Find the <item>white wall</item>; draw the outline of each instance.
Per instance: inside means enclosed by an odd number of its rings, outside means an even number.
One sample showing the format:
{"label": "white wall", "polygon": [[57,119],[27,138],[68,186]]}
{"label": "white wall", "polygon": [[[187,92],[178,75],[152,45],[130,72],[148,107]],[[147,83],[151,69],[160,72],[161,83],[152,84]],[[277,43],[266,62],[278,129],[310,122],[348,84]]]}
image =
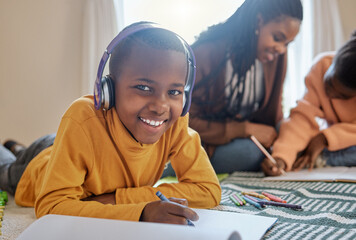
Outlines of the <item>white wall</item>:
{"label": "white wall", "polygon": [[342,20],[343,25],[344,39],[348,40],[349,39],[352,32],[356,30],[356,13],[355,15],[356,9],[356,1],[354,0],[338,0],[339,3],[340,13]]}
{"label": "white wall", "polygon": [[79,97],[81,92],[80,79],[81,69],[81,43],[82,33],[81,29],[83,0],[10,0],[0,0],[0,127],[0,142],[12,138],[26,144],[45,134],[56,132],[62,115],[72,101]]}

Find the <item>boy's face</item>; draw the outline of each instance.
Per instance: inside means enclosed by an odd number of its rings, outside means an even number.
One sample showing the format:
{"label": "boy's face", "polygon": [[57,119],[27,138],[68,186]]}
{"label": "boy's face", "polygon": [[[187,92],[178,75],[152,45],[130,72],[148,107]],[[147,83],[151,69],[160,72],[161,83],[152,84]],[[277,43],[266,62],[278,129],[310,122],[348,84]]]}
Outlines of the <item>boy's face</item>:
{"label": "boy's face", "polygon": [[171,50],[159,50],[141,44],[137,44],[132,48],[130,56],[126,59],[121,71],[119,79],[115,79],[115,92],[116,96],[115,105],[116,110],[121,121],[137,141],[144,144],[150,144],[155,143],[174,122],[178,119],[182,112],[183,106],[183,97],[187,71],[187,64],[185,54],[183,53]]}
{"label": "boy's face", "polygon": [[324,76],[324,86],[326,94],[329,98],[339,99],[343,99],[346,100],[351,98],[356,97],[356,90],[349,88],[346,86],[336,78],[334,77],[333,73],[333,69],[334,65],[332,64],[327,71]]}

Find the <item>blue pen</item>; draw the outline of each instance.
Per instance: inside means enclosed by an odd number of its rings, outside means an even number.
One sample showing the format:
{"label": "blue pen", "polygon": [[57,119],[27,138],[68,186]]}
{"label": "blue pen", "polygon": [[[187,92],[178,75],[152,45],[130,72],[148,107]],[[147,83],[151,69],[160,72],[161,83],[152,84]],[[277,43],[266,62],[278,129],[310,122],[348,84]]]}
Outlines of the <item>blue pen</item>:
{"label": "blue pen", "polygon": [[241,196],[245,199],[245,201],[259,209],[262,209],[261,205],[258,203],[253,201],[245,196]]}
{"label": "blue pen", "polygon": [[[169,201],[167,202],[171,201],[166,197],[159,191],[157,191],[156,194],[161,200],[162,201]],[[187,218],[187,222],[189,226],[196,226],[188,219]]]}

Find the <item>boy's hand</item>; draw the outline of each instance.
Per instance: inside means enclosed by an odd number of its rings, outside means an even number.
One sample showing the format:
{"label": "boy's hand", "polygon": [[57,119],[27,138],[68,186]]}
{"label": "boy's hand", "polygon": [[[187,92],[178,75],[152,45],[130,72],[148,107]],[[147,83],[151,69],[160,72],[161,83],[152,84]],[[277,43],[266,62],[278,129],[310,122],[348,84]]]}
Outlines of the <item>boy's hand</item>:
{"label": "boy's hand", "polygon": [[304,154],[297,159],[293,165],[292,169],[296,171],[298,171],[303,168],[307,166],[309,166],[309,171],[310,169],[311,171],[315,164],[315,162],[318,156],[322,151],[328,145],[325,136],[321,133],[319,133],[319,134],[312,138],[304,152]]}
{"label": "boy's hand", "polygon": [[273,164],[268,158],[265,158],[261,164],[262,169],[265,174],[265,175],[270,176],[278,176],[282,174],[282,169],[285,170],[286,166],[285,162],[282,159],[276,158],[275,159],[277,163],[277,165]]}
{"label": "boy's hand", "polygon": [[[140,219],[140,221],[152,222],[167,223],[185,225],[187,225],[187,219],[195,221],[199,219],[199,218],[196,212],[186,206],[188,202],[184,199],[169,198],[170,202],[168,201],[156,201],[148,203],[143,210]],[[184,205],[179,204],[182,202]]]}
{"label": "boy's hand", "polygon": [[183,205],[187,207],[188,207],[188,201],[186,199],[178,198],[170,197],[172,198],[169,198],[170,201]]}
{"label": "boy's hand", "polygon": [[247,136],[251,136],[251,135],[255,136],[258,141],[266,148],[270,148],[277,137],[277,133],[274,127],[268,126],[268,125],[252,123],[250,122],[246,122],[246,134]]}

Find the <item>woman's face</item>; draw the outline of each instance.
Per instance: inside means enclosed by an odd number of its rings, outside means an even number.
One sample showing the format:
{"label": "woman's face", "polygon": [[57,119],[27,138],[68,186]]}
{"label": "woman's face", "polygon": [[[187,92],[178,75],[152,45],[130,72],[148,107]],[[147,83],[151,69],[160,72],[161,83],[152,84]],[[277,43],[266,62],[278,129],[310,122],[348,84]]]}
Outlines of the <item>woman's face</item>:
{"label": "woman's face", "polygon": [[269,21],[269,22],[265,24],[261,16],[258,16],[259,27],[258,32],[257,54],[257,58],[263,63],[273,61],[277,56],[286,52],[288,44],[295,38],[299,31],[301,22],[298,19],[283,15],[274,20]]}

